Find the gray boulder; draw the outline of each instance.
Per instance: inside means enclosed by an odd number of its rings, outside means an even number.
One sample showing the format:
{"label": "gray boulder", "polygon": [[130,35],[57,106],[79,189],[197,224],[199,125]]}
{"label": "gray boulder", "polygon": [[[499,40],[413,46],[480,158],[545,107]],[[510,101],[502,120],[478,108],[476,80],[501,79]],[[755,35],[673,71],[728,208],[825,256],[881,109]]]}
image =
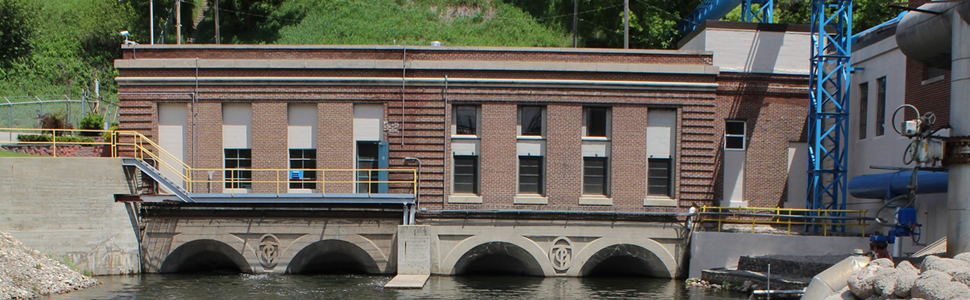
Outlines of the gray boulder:
{"label": "gray boulder", "polygon": [[841,290],[823,299],[824,300],[858,300],[858,298],[854,296],[847,286]]}
{"label": "gray boulder", "polygon": [[930,270],[940,271],[952,276],[958,273],[970,271],[970,262],[955,259],[945,258],[941,258],[934,256],[927,256],[922,263],[920,269],[923,272]]}
{"label": "gray boulder", "polygon": [[888,297],[893,295],[895,292],[895,287],[898,277],[899,271],[893,268],[882,268],[877,271],[873,277],[873,282],[874,294]]}
{"label": "gray boulder", "polygon": [[[908,265],[910,269],[897,267],[897,277],[895,285],[895,289],[893,293],[896,297],[903,298],[908,298],[918,277],[920,276],[917,269],[916,269],[910,264]],[[904,263],[909,263],[904,261],[901,265]]]}
{"label": "gray boulder", "polygon": [[896,269],[902,271],[907,272],[911,272],[915,274],[919,275],[920,271],[919,269],[914,266],[908,261],[901,261],[896,267]]}
{"label": "gray boulder", "polygon": [[896,267],[892,260],[886,258],[882,258],[880,259],[874,260],[869,263],[869,265],[875,265],[886,268],[892,268]]}
{"label": "gray boulder", "polygon": [[970,262],[970,252],[964,252],[966,253],[961,253],[953,257],[953,259],[960,260],[968,262]]}
{"label": "gray boulder", "polygon": [[961,283],[965,285],[970,285],[970,272],[961,272],[953,276],[952,281]]}
{"label": "gray boulder", "polygon": [[873,281],[876,273],[883,268],[877,265],[870,265],[854,273],[848,278],[847,283],[850,290],[855,296],[861,299],[866,299],[875,295],[877,295],[873,285]]}
{"label": "gray boulder", "polygon": [[930,300],[970,299],[970,288],[963,284],[951,281],[952,276],[942,272],[933,270],[927,270],[922,273],[916,281],[911,292],[911,296],[915,298],[921,298]]}

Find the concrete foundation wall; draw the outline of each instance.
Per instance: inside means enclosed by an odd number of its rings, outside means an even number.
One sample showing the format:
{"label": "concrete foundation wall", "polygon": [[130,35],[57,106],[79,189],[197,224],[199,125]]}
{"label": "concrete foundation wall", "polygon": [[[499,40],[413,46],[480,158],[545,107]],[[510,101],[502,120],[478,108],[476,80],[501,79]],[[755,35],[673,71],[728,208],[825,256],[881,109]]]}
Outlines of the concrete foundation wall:
{"label": "concrete foundation wall", "polygon": [[81,270],[98,275],[128,274],[140,272],[137,240],[124,205],[113,201],[113,193],[129,193],[120,160],[108,158],[0,158],[0,230],[7,232],[28,246],[62,261],[68,258]]}
{"label": "concrete foundation wall", "polygon": [[694,232],[691,243],[691,257],[688,277],[700,277],[702,270],[721,267],[737,268],[738,260],[742,255],[835,255],[840,254],[851,255],[853,249],[860,248],[868,251],[868,237],[834,237],[812,236],[755,234],[714,232]]}

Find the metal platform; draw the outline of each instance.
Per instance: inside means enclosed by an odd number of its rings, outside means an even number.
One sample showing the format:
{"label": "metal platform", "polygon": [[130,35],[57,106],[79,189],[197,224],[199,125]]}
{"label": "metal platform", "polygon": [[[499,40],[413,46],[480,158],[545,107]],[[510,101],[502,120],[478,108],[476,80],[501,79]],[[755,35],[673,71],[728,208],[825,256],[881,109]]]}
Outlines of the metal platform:
{"label": "metal platform", "polygon": [[[365,193],[287,193],[283,194],[267,193],[191,193],[187,195],[196,203],[201,204],[352,204],[375,205],[412,205],[416,202],[413,194]],[[118,202],[185,202],[175,195],[126,195],[116,194],[114,199]]]}

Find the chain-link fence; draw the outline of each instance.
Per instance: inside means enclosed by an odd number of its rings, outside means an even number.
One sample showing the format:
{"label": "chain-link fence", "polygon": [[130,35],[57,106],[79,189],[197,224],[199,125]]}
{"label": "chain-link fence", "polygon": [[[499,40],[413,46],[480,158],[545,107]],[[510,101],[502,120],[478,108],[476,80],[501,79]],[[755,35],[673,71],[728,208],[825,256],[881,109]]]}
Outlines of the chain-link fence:
{"label": "chain-link fence", "polygon": [[73,99],[67,96],[63,96],[59,99],[36,97],[0,97],[0,128],[42,128],[41,121],[44,115],[50,114],[62,120],[65,125],[77,129],[81,120],[87,114],[96,113],[102,116],[104,121],[109,124],[117,122],[118,108],[117,104],[104,101],[96,101],[83,98],[79,99]]}

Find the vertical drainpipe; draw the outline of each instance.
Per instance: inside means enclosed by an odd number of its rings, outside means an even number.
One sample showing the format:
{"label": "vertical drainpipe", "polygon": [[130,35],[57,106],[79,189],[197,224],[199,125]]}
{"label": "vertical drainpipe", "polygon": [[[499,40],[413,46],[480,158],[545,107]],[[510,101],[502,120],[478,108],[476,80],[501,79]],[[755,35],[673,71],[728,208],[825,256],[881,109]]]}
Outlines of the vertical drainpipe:
{"label": "vertical drainpipe", "polygon": [[404,138],[405,139],[404,131],[405,123],[405,101],[406,69],[406,40],[403,44],[402,67],[402,82],[401,95],[402,99],[401,125],[399,129],[400,134],[401,138],[401,146],[403,147],[405,144]]}
{"label": "vertical drainpipe", "polygon": [[[197,56],[195,59],[195,87],[194,91],[192,95],[192,128],[193,132],[192,137],[192,165],[189,167],[194,167],[198,165],[197,160],[197,155],[196,155],[198,146],[197,143],[198,136],[197,124],[197,120],[198,110],[197,112],[199,77],[199,66],[198,62],[199,58]],[[189,174],[189,182],[191,182],[192,174]],[[191,184],[189,184],[189,191],[192,191]]]}
{"label": "vertical drainpipe", "polygon": [[[949,122],[952,127],[950,136],[970,136],[970,121],[966,118],[970,113],[970,100],[967,95],[970,95],[970,24],[961,18],[961,14],[955,11],[951,17],[952,26],[951,45],[952,52],[951,61],[950,118]],[[950,164],[949,169],[947,207],[950,222],[947,234],[947,255],[952,257],[960,253],[970,251],[970,210],[970,184],[970,164]],[[965,13],[970,13],[970,9],[964,9]],[[966,16],[969,21],[970,16]]]}
{"label": "vertical drainpipe", "polygon": [[444,112],[443,116],[444,120],[444,131],[443,160],[442,164],[443,168],[442,189],[442,204],[446,203],[448,186],[449,182],[448,177],[448,166],[449,149],[450,127],[448,115],[449,114],[448,101],[448,78],[447,74],[444,78],[443,100],[444,102]]}

